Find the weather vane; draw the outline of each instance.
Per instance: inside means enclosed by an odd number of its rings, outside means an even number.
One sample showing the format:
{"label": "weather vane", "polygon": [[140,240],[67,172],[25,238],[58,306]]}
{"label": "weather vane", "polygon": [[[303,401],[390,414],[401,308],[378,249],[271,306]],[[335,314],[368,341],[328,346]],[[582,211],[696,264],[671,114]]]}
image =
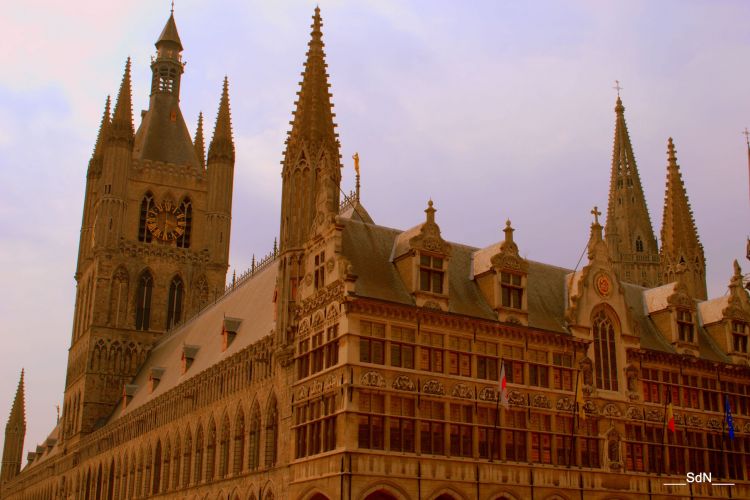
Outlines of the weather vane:
{"label": "weather vane", "polygon": [[616,85],[612,88],[616,89],[618,98],[620,97],[620,90],[624,89],[620,86],[620,84],[619,80],[615,80]]}

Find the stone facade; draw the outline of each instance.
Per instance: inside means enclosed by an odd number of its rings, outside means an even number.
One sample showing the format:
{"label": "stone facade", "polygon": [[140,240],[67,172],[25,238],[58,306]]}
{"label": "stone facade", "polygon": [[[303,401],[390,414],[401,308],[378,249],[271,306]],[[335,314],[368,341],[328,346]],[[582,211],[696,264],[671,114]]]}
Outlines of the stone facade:
{"label": "stone facade", "polygon": [[[618,212],[617,227],[604,233],[595,207],[585,266],[570,270],[524,259],[507,220],[503,240],[480,249],[442,239],[435,202],[428,201],[424,221],[405,231],[376,226],[355,193],[340,200],[341,165],[325,69],[320,12],[316,8],[303,80],[283,164],[280,245],[224,290],[234,157],[226,81],[205,172],[202,130],[193,141],[162,150],[122,126],[123,104],[129,102],[129,69],[112,119],[107,108],[96,150],[111,136],[102,169],[121,154],[130,164],[122,199],[110,201],[123,217],[111,244],[98,245],[100,217],[89,215],[105,205],[89,174],[78,273],[79,293],[65,404],[60,422],[18,474],[11,451],[3,460],[3,499],[125,499],[133,498],[359,500],[398,499],[618,499],[750,496],[750,300],[735,262],[727,296],[703,301],[699,284],[681,268],[661,287],[658,257],[643,267],[648,283],[626,279],[627,266],[613,258],[614,237],[634,228],[652,230],[638,210]],[[177,239],[141,241],[141,203],[147,190],[158,200],[189,195],[194,205],[194,245],[180,249]],[[697,239],[670,141],[667,201],[671,213],[683,213],[669,230],[696,244]],[[155,327],[142,329],[144,296],[134,284],[146,267],[154,276],[149,304]],[[163,57],[174,57],[182,48],[172,17],[156,45]],[[709,472],[732,487],[697,484],[676,486],[688,472]],[[182,123],[171,108],[153,101],[153,115],[140,127],[158,135],[158,109],[167,109],[166,123]],[[186,290],[177,300],[170,279],[180,275]],[[629,142],[614,149],[627,165],[632,154]],[[734,440],[727,437],[726,402],[733,414]],[[166,323],[180,300],[183,313],[172,326]],[[618,99],[616,127],[624,127],[622,102]],[[617,200],[620,187],[614,177],[610,202]],[[651,235],[646,254],[659,256]],[[162,86],[157,57],[154,88]],[[634,162],[623,183],[637,178]],[[175,161],[134,157],[165,155]],[[499,385],[503,372],[508,382],[504,393]],[[182,69],[170,58],[165,69]],[[184,140],[173,130],[170,141]]]}

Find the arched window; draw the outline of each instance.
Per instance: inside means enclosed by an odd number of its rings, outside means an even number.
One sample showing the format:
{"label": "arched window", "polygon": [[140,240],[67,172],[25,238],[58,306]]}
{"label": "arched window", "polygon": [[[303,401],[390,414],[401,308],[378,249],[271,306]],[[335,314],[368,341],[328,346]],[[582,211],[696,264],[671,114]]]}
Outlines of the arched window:
{"label": "arched window", "polygon": [[248,466],[250,470],[256,470],[259,466],[259,443],[261,423],[260,413],[258,404],[256,401],[251,412],[249,435],[249,449]]}
{"label": "arched window", "polygon": [[219,477],[221,478],[225,477],[228,471],[229,453],[230,431],[229,427],[230,427],[228,416],[225,414],[223,419],[221,433],[219,462]]}
{"label": "arched window", "polygon": [[276,464],[277,456],[278,422],[278,416],[276,399],[272,396],[266,417],[265,434],[265,467],[271,467]]}
{"label": "arched window", "polygon": [[138,241],[149,243],[152,241],[152,235],[147,226],[147,220],[149,211],[155,206],[155,204],[152,193],[147,193],[142,200],[140,208],[139,226],[138,233]]}
{"label": "arched window", "polygon": [[120,266],[115,272],[112,278],[110,296],[110,324],[114,327],[118,327],[123,325],[127,314],[128,290],[128,282],[129,282],[127,270]]}
{"label": "arched window", "polygon": [[184,286],[182,280],[179,276],[175,276],[172,280],[170,284],[168,299],[168,305],[166,329],[169,330],[182,321],[182,315],[184,291]]}
{"label": "arched window", "polygon": [[640,236],[638,236],[635,241],[635,246],[636,252],[642,253],[644,251],[644,247],[643,242]]}
{"label": "arched window", "polygon": [[601,389],[618,391],[616,348],[615,341],[615,327],[612,320],[602,308],[593,317],[592,325],[594,345],[596,386]]}
{"label": "arched window", "polygon": [[136,315],[135,328],[138,330],[148,330],[150,323],[150,317],[153,282],[153,278],[149,271],[144,271],[141,275],[138,282],[138,286],[136,294]]}
{"label": "arched window", "polygon": [[203,434],[202,427],[200,424],[196,433],[195,461],[195,472],[194,474],[195,480],[193,481],[197,484],[203,482]]}
{"label": "arched window", "polygon": [[212,418],[209,425],[208,438],[206,448],[206,481],[212,481],[215,474],[216,441],[216,427]]}
{"label": "arched window", "polygon": [[189,248],[191,243],[192,221],[192,205],[189,198],[185,198],[180,205],[180,211],[185,217],[185,225],[183,234],[177,238],[176,242],[177,248]]}
{"label": "arched window", "polygon": [[238,411],[235,424],[234,435],[233,472],[235,475],[240,473],[243,469],[245,438],[244,413],[241,408]]}
{"label": "arched window", "polygon": [[188,428],[186,432],[184,447],[183,458],[183,472],[182,477],[181,486],[186,487],[190,484],[192,461],[192,441],[190,429]]}
{"label": "arched window", "polygon": [[171,489],[175,490],[179,488],[180,473],[181,457],[182,450],[180,444],[180,437],[178,433],[175,441],[174,452],[172,462],[172,470]]}
{"label": "arched window", "polygon": [[162,451],[161,442],[157,441],[155,452],[153,468],[153,483],[151,493],[155,494],[159,493],[160,489],[161,474],[162,462]]}

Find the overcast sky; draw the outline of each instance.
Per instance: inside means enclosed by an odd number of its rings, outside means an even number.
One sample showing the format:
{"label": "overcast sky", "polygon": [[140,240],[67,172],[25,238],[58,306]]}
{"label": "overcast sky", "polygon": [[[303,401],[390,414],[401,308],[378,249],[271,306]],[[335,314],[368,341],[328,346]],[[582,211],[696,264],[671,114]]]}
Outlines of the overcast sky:
{"label": "overcast sky", "polygon": [[[593,205],[606,210],[614,124],[615,78],[621,82],[627,122],[657,239],[661,228],[668,137],[672,135],[708,263],[709,296],[723,295],[732,272],[732,259],[742,259],[749,226],[747,151],[741,131],[749,122],[750,3],[741,1],[570,1],[566,2],[322,1],[323,31],[345,167],[344,190],[353,188],[352,153],[360,152],[364,204],[377,224],[405,229],[423,220],[427,199],[432,197],[445,239],[481,247],[501,239],[505,218],[512,219],[521,253],[529,258],[573,269],[587,241]],[[30,0],[5,3],[0,21],[0,239],[0,333],[3,347],[0,368],[0,423],[6,420],[21,367],[26,367],[28,428],[25,449],[32,450],[54,426],[56,404],[61,404],[74,305],[75,269],[86,171],[106,96],[117,92],[126,57],[132,55],[134,115],[147,107],[153,46],[169,14],[169,0]],[[315,1],[177,0],[175,15],[187,64],[181,85],[181,105],[192,135],[199,110],[205,113],[207,141],[212,133],[223,77],[228,74],[237,154],[229,273],[247,269],[252,255],[267,254],[279,229],[280,162],[306,50]]]}

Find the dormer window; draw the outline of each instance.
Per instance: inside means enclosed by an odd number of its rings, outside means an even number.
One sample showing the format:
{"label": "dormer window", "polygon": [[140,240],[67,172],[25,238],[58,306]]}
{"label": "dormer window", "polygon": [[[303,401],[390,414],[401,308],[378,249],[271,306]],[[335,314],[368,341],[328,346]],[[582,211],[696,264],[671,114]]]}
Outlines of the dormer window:
{"label": "dormer window", "polygon": [[501,280],[502,306],[515,309],[521,309],[522,307],[523,288],[521,282],[521,275],[507,272],[501,272]]}
{"label": "dormer window", "polygon": [[314,257],[314,284],[315,290],[319,290],[325,286],[325,251],[323,251]]}
{"label": "dormer window", "polygon": [[644,247],[643,242],[640,236],[638,236],[635,241],[635,246],[636,252],[642,253],[644,251]]}
{"label": "dormer window", "polygon": [[737,353],[748,354],[748,331],[749,329],[748,324],[740,321],[732,321],[732,330],[733,350]]}
{"label": "dormer window", "polygon": [[444,263],[444,258],[422,254],[420,256],[420,291],[430,292],[438,294],[443,294]]}
{"label": "dormer window", "polygon": [[677,312],[677,322],[678,338],[680,342],[694,343],[694,329],[692,313],[690,311],[678,309]]}

